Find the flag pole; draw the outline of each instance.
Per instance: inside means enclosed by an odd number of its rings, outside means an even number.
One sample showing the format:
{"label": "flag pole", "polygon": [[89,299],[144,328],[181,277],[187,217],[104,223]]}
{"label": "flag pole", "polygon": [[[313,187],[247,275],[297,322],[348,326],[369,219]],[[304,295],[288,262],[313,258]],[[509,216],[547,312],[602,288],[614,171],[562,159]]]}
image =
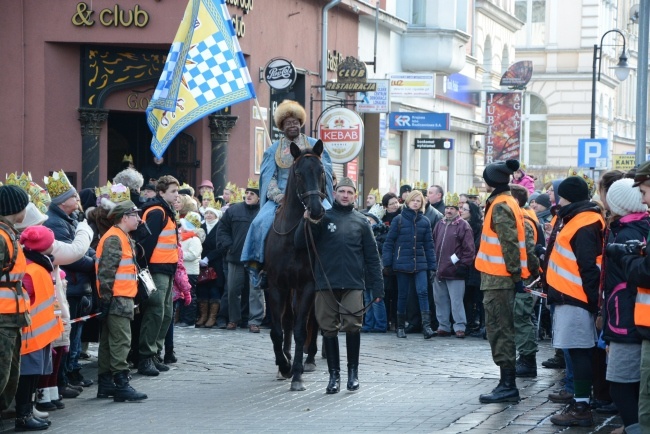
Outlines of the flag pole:
{"label": "flag pole", "polygon": [[255,97],[254,102],[255,100],[255,107],[256,105],[261,120],[263,124],[264,129],[266,138],[268,141],[269,147],[272,143],[268,128],[265,121],[257,98]]}

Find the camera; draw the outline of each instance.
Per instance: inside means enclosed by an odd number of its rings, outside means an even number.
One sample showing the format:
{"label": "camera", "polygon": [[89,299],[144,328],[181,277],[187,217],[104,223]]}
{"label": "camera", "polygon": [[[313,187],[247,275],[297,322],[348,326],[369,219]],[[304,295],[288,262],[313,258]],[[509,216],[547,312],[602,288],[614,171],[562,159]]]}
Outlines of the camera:
{"label": "camera", "polygon": [[646,255],[646,243],[639,240],[629,240],[624,243],[614,243],[608,244],[606,248],[606,252],[608,257],[615,257],[619,255]]}

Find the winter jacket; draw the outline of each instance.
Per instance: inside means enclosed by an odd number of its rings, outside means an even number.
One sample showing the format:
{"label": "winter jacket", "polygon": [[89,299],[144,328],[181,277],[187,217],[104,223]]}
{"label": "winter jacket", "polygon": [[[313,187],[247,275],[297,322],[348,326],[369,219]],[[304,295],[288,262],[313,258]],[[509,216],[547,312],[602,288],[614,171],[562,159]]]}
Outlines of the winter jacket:
{"label": "winter jacket", "polygon": [[520,185],[528,190],[529,194],[533,194],[535,191],[534,179],[530,176],[526,174],[522,171],[522,176],[519,180],[513,178],[512,183],[515,184]]}
{"label": "winter jacket", "polygon": [[[462,280],[468,275],[470,267],[474,261],[475,253],[475,248],[472,230],[468,223],[459,216],[450,221],[443,219],[435,226],[433,234],[433,239],[437,261],[437,276],[439,279]],[[458,259],[455,265],[451,257],[455,254]]]}
{"label": "winter jacket", "polygon": [[[91,295],[92,291],[91,282],[95,281],[95,251],[92,249],[88,249],[82,258],[72,263],[61,267],[66,274],[67,288],[66,296],[78,296]],[[74,242],[77,221],[63,212],[60,207],[52,203],[49,207],[47,214],[49,218],[42,224],[52,230],[56,240],[70,244]]]}
{"label": "winter jacket", "polygon": [[474,261],[481,242],[482,227],[482,223],[473,228],[472,229],[472,233],[475,251],[470,268],[466,281],[466,287],[469,286],[480,287],[481,283],[481,276],[480,272],[476,269]]}
{"label": "winter jacket", "polygon": [[183,250],[180,246],[179,249],[179,260],[173,282],[172,289],[173,294],[172,297],[173,301],[189,299],[186,305],[191,301],[191,290],[192,288],[188,278],[188,273],[184,264],[185,260]]}
{"label": "winter jacket", "polygon": [[182,242],[181,240],[181,245],[183,253],[183,263],[187,273],[187,275],[199,275],[199,262],[202,257],[202,245],[201,238],[205,239],[203,229],[196,229],[201,233],[192,232],[181,234]]}
{"label": "winter jacket", "polygon": [[430,225],[429,220],[420,212],[416,212],[408,208],[404,208],[401,214],[393,219],[389,232],[383,247],[382,260],[384,267],[390,267],[397,272],[411,273],[436,269],[436,261]]}
{"label": "winter jacket", "polygon": [[[569,243],[576,258],[583,287],[587,299],[586,303],[561,292],[549,285],[548,290],[548,304],[567,304],[581,307],[593,313],[598,311],[598,295],[600,283],[600,269],[597,264],[597,256],[602,255],[603,243],[603,229],[600,222],[579,228]],[[583,212],[589,212],[602,213],[599,207],[595,202],[582,201],[563,206],[558,213],[558,219],[562,220],[563,227],[576,215]],[[552,238],[546,252],[546,258],[550,256],[556,240]]]}
{"label": "winter jacket", "polygon": [[[627,276],[621,266],[603,255],[602,274],[604,278],[604,301],[601,309],[604,327],[604,340],[623,343],[641,343],[641,338],[634,324],[634,310],[637,291],[636,286],[628,285]],[[608,232],[607,244],[614,243],[624,243],[629,240],[645,240],[650,229],[650,217],[645,213],[635,213],[624,217],[611,223]]]}
{"label": "winter jacket", "polygon": [[202,223],[202,228],[206,234],[202,244],[202,258],[208,258],[208,266],[213,267],[217,273],[217,277],[216,284],[218,288],[223,288],[225,284],[225,278],[223,270],[223,256],[217,245],[217,240],[218,228],[221,224],[220,220],[209,232],[206,223]]}
{"label": "winter jacket", "polygon": [[432,232],[439,221],[441,221],[444,217],[444,215],[440,213],[437,209],[432,206],[427,202],[425,208],[424,215],[430,222]]}
{"label": "winter jacket", "polygon": [[[621,265],[624,271],[624,275],[628,276],[627,284],[631,287],[642,287],[647,288],[650,281],[650,255],[643,256],[634,254],[628,254],[619,259]],[[637,330],[643,339],[650,341],[650,327],[637,325]]]}
{"label": "winter jacket", "polygon": [[242,202],[231,205],[226,211],[217,226],[217,244],[222,253],[226,255],[226,260],[231,263],[237,264],[241,264],[241,256],[245,240],[251,223],[259,211],[260,207],[259,203],[251,205]]}
{"label": "winter jacket", "polygon": [[[141,267],[148,266],[151,273],[157,273],[174,276],[177,266],[177,262],[173,263],[149,263],[152,256],[160,235],[168,219],[170,219],[175,222],[175,212],[166,201],[159,196],[156,197],[142,205],[142,216],[150,207],[162,207],[163,211],[157,210],[153,210],[147,214],[145,224],[140,225],[136,231],[132,234],[137,243],[139,243],[144,251],[144,261],[141,255],[138,254],[138,262]],[[176,240],[178,245],[178,234]]]}
{"label": "winter jacket", "polygon": [[[380,258],[374,236],[370,225],[365,217],[350,206],[343,206],[335,201],[332,208],[326,211],[325,215],[319,223],[310,223],[318,255],[322,265],[315,265],[314,269],[316,285],[316,289],[326,291],[330,289],[362,290],[366,289],[372,294],[373,298],[384,298],[384,289]],[[297,248],[306,249],[308,245],[304,228],[306,220],[301,219],[295,233],[294,243]]]}

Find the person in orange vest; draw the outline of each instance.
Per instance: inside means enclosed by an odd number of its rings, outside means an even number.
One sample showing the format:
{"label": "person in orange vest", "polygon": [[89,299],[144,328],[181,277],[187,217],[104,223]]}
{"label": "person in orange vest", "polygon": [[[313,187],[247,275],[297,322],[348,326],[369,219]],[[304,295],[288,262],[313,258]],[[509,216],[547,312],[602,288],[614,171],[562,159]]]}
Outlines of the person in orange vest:
{"label": "person in orange vest", "polygon": [[515,294],[524,292],[522,280],[531,276],[528,266],[523,212],[511,193],[509,185],[510,177],[520,166],[516,159],[491,163],[484,169],[483,178],[488,186],[487,191],[491,193],[486,202],[485,221],[482,231],[481,241],[475,262],[476,269],[481,272],[481,289],[484,295],[483,303],[485,311],[487,336],[491,346],[493,361],[500,367],[500,382],[492,391],[479,397],[480,403],[509,402],[518,402],[519,393],[516,383],[516,360],[515,333],[513,313]]}
{"label": "person in orange vest", "polygon": [[0,411],[6,410],[9,406],[15,395],[19,377],[21,340],[21,328],[30,325],[29,308],[29,298],[22,288],[22,280],[26,270],[26,260],[18,238],[18,233],[15,228],[15,224],[21,223],[25,216],[29,198],[26,192],[17,186],[6,185],[0,187],[0,327],[1,331],[0,336]]}
{"label": "person in orange vest", "polygon": [[138,372],[143,375],[150,376],[157,376],[162,371],[168,371],[169,367],[164,364],[160,355],[162,351],[166,334],[172,319],[173,306],[172,297],[172,285],[178,262],[178,245],[179,241],[177,227],[173,205],[178,199],[179,181],[171,175],[165,175],[159,178],[156,186],[157,196],[142,206],[143,216],[148,231],[143,237],[141,228],[138,232],[137,239],[144,250],[144,257],[147,262],[139,265],[148,266],[153,278],[157,290],[150,295],[147,300],[140,303],[140,309],[143,313],[139,335],[139,349]]}
{"label": "person in orange vest", "polygon": [[63,325],[60,317],[55,314],[56,298],[52,275],[54,268],[49,255],[52,251],[55,237],[51,229],[38,225],[26,228],[21,234],[20,242],[24,247],[24,252],[26,259],[26,271],[23,281],[23,286],[30,299],[30,307],[31,325],[22,328],[23,339],[21,345],[20,376],[15,397],[16,408],[15,431],[30,431],[47,429],[52,422],[33,416],[34,404],[33,399],[40,375],[50,375],[53,369],[51,343],[60,337],[63,331]]}
{"label": "person in orange vest", "polygon": [[562,181],[555,192],[560,206],[557,216],[560,227],[555,238],[551,238],[546,254],[548,258],[546,273],[546,281],[548,285],[548,303],[554,305],[553,330],[553,347],[568,350],[573,368],[574,382],[574,398],[563,413],[551,417],[551,422],[556,425],[565,426],[593,426],[593,419],[589,402],[593,380],[592,365],[592,352],[598,338],[595,326],[595,315],[598,309],[598,297],[600,282],[600,267],[602,260],[604,220],[599,205],[590,201],[590,193],[588,185],[582,177],[572,176]]}
{"label": "person in orange vest", "polygon": [[[650,300],[650,257],[648,253],[646,243],[634,242],[629,242],[625,244],[611,244],[607,246],[607,255],[609,260],[615,260],[619,261],[627,278],[628,286],[637,287],[634,315],[634,322],[642,340],[641,349],[640,376],[640,389],[638,405],[638,416],[639,432],[650,432]],[[634,180],[634,186],[639,188],[642,194],[643,203],[650,206],[650,162],[646,162],[637,169]],[[650,234],[647,234],[646,239],[650,238]]]}
{"label": "person in orange vest", "polygon": [[115,402],[146,400],[147,395],[136,391],[129,385],[129,369],[127,359],[131,343],[131,333],[130,322],[134,317],[135,299],[138,285],[134,242],[129,234],[138,228],[140,223],[139,210],[132,201],[126,200],[117,204],[108,214],[115,224],[103,235],[98,244],[96,269],[102,326],[98,354],[98,398],[106,398],[113,396]]}

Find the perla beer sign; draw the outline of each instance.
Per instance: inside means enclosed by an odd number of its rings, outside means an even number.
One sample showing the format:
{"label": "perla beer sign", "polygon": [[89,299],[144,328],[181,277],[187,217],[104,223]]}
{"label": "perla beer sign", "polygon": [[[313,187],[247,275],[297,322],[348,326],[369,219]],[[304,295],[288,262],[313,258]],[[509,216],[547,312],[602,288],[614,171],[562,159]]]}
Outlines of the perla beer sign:
{"label": "perla beer sign", "polygon": [[354,159],[359,153],[363,145],[363,121],[357,113],[349,109],[341,107],[334,107],[326,110],[321,116],[317,124],[318,138],[322,140],[325,147],[329,153],[333,163],[346,163]]}

